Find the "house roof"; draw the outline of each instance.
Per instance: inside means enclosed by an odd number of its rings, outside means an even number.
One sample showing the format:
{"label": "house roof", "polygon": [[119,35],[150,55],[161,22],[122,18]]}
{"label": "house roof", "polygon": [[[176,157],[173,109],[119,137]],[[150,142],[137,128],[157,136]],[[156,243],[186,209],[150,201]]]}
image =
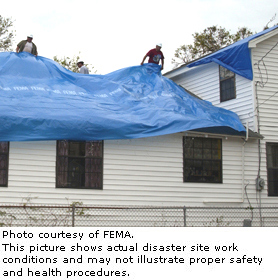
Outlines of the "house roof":
{"label": "house roof", "polygon": [[52,60],[39,56],[37,57],[25,52],[18,53],[10,52],[0,53],[0,141],[64,140],[94,140],[117,139],[128,139],[162,135],[208,127],[213,128],[228,129],[234,133],[245,132],[244,127],[235,113],[215,106],[208,102],[195,97],[169,79],[161,75],[160,66],[153,64],[147,64],[125,68],[106,75],[88,75],[71,72]]}
{"label": "house roof", "polygon": [[[251,130],[248,127],[248,131],[246,134],[246,131],[236,132],[227,128],[220,128],[215,127],[211,128],[204,128],[193,130],[193,132],[197,132],[214,134],[221,135],[232,135],[240,137],[249,138],[263,139],[264,138],[263,135],[260,134]],[[204,100],[192,92],[185,88],[180,85],[179,86],[181,87],[187,92],[191,95],[201,100]]]}
{"label": "house roof", "polygon": [[[250,48],[254,47],[254,43],[253,45],[252,42],[260,41],[265,38],[272,36],[278,33],[278,25],[270,28],[263,31],[250,36],[226,47],[219,50],[215,52],[200,58],[194,61],[184,65],[176,69],[179,69],[185,66],[191,68],[200,65],[209,63],[214,62],[224,67],[233,72],[250,80],[254,79],[253,78],[252,65],[250,53]],[[172,72],[177,70],[175,69],[163,75],[168,75]]]}

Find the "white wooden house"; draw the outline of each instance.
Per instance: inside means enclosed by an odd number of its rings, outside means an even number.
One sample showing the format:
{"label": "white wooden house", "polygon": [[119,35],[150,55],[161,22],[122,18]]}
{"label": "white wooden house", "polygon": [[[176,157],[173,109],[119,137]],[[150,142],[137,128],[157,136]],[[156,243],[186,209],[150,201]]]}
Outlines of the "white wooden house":
{"label": "white wooden house", "polygon": [[[47,141],[11,142],[2,144],[0,155],[0,204],[22,203],[27,200],[37,204],[66,204],[75,201],[91,205],[133,205],[174,206],[249,206],[247,196],[253,207],[257,205],[259,196],[263,205],[277,205],[278,183],[272,183],[272,194],[268,193],[270,174],[276,168],[274,151],[278,152],[278,125],[276,115],[278,100],[277,92],[278,84],[278,48],[274,47],[278,40],[278,28],[251,41],[249,45],[254,73],[253,81],[235,74],[235,98],[220,103],[219,65],[214,62],[190,68],[184,66],[170,72],[165,75],[201,98],[209,101],[216,105],[238,113],[242,121],[253,133],[242,135],[229,135],[223,132],[213,133],[206,131],[186,131],[173,134],[126,140],[106,140],[102,142],[91,142],[84,146],[77,142],[67,143],[60,141]],[[94,165],[100,166],[90,173],[92,185],[86,187],[86,183],[82,183],[83,188],[77,187],[76,180],[87,181],[80,166],[79,155],[88,153],[97,156],[89,158],[90,166]],[[263,73],[264,87],[260,87],[261,77],[255,64],[263,57],[268,76]],[[59,164],[61,156],[68,163],[71,154],[76,160],[63,169]],[[261,191],[256,191],[256,180],[259,176],[267,183]],[[270,147],[269,157],[266,156],[266,144]],[[76,178],[81,174],[83,178]]]}
{"label": "white wooden house", "polygon": [[[268,30],[250,37],[247,44],[250,55],[253,76],[249,79],[233,72],[224,67],[222,63],[225,57],[219,57],[225,49],[220,50],[209,57],[201,58],[192,64],[184,65],[165,74],[169,78],[189,91],[219,107],[230,110],[238,114],[243,124],[253,132],[257,133],[258,139],[246,136],[246,141],[235,139],[223,140],[223,183],[220,187],[221,191],[214,189],[217,193],[214,197],[206,197],[203,202],[211,205],[217,202],[237,203],[245,206],[248,198],[253,206],[273,206],[278,204],[278,117],[277,109],[278,105],[278,28],[276,26]],[[241,141],[242,150],[238,149]],[[235,52],[233,59],[238,56]],[[241,154],[243,161],[239,160]],[[240,188],[242,196],[240,200]],[[243,59],[240,55],[238,59]]]}

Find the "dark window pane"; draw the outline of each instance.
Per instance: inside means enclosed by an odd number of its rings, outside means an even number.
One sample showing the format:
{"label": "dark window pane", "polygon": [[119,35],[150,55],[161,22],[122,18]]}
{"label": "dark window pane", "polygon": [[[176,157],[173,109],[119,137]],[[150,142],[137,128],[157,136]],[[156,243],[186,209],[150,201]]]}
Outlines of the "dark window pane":
{"label": "dark window pane", "polygon": [[94,141],[90,142],[80,141],[57,141],[57,164],[56,162],[57,169],[57,187],[78,188],[95,188],[102,189],[103,157],[103,141]]}
{"label": "dark window pane", "polygon": [[212,172],[211,169],[212,171],[212,162],[214,161],[204,161],[203,164],[204,169],[204,173],[203,175],[207,176],[211,176]]}
{"label": "dark window pane", "polygon": [[102,175],[99,173],[86,173],[85,178],[86,183],[85,183],[87,188],[91,188],[100,189],[102,188]]}
{"label": "dark window pane", "polygon": [[79,158],[69,158],[68,171],[68,181],[72,188],[73,187],[79,187],[81,188],[85,186],[85,180],[84,176],[85,172],[85,159]]}
{"label": "dark window pane", "polygon": [[221,101],[226,101],[232,99],[234,99],[236,97],[235,94],[235,83],[234,78],[230,78],[229,80],[225,80],[220,82],[220,91]]}
{"label": "dark window pane", "polygon": [[100,158],[86,158],[86,170],[87,174],[89,172],[93,173],[94,172],[101,172],[102,170],[102,159]]}
{"label": "dark window pane", "polygon": [[0,142],[0,153],[3,154],[7,154],[8,153],[9,143],[10,142]]}
{"label": "dark window pane", "polygon": [[9,142],[0,142],[0,186],[5,187],[9,186],[8,185],[8,168],[9,150]]}
{"label": "dark window pane", "polygon": [[84,158],[85,154],[85,142],[74,142],[70,141],[69,144],[69,156],[83,156]]}
{"label": "dark window pane", "polygon": [[213,149],[211,152],[212,152],[212,159],[221,159],[221,152],[222,151]]}
{"label": "dark window pane", "polygon": [[8,159],[7,155],[1,155],[0,153],[0,170],[7,170],[8,168]]}
{"label": "dark window pane", "polygon": [[268,195],[271,196],[278,196],[278,181],[268,181]]}
{"label": "dark window pane", "polygon": [[267,171],[268,189],[268,196],[278,196],[278,143],[267,143],[266,145],[267,159]]}
{"label": "dark window pane", "polygon": [[194,149],[194,158],[196,158],[201,159],[202,157],[202,149]]}
{"label": "dark window pane", "polygon": [[86,157],[102,157],[103,152],[102,151],[102,142],[98,141],[90,141],[92,142],[87,142],[86,145]]}
{"label": "dark window pane", "polygon": [[203,148],[205,149],[206,148],[210,149],[212,144],[212,139],[206,138],[204,139],[203,140]]}
{"label": "dark window pane", "polygon": [[57,152],[58,156],[62,156],[63,155],[67,156],[68,154],[68,141],[58,141],[57,144]]}
{"label": "dark window pane", "polygon": [[68,183],[67,185],[68,179],[67,181],[68,172],[57,172],[57,173],[56,177],[57,175],[56,181],[57,179],[57,186],[62,187],[68,187]]}
{"label": "dark window pane", "polygon": [[212,139],[212,149],[220,149],[220,151],[221,151],[220,147],[221,149],[221,139]]}
{"label": "dark window pane", "polygon": [[5,170],[0,170],[0,186],[6,186],[7,184],[7,171]]}
{"label": "dark window pane", "polygon": [[192,168],[190,167],[194,166],[194,160],[193,159],[191,160],[189,159],[185,159],[184,162],[185,167],[188,168]]}
{"label": "dark window pane", "polygon": [[184,153],[184,182],[201,182],[222,183],[222,144],[221,139],[202,138],[184,137],[183,141]]}
{"label": "dark window pane", "polygon": [[184,157],[187,158],[193,158],[193,149],[185,148],[184,149]]}
{"label": "dark window pane", "polygon": [[206,159],[211,159],[211,154],[212,150],[210,149],[204,149],[203,152],[203,158]]}
{"label": "dark window pane", "polygon": [[272,182],[278,181],[278,169],[274,168],[268,168],[268,180]]}
{"label": "dark window pane", "polygon": [[194,138],[189,137],[185,137],[183,142],[184,146],[184,150],[185,148],[192,149],[194,142]]}
{"label": "dark window pane", "polygon": [[67,172],[68,170],[68,157],[58,157],[56,165],[57,165],[57,171],[60,172]]}
{"label": "dark window pane", "polygon": [[229,100],[236,98],[235,81],[235,74],[231,71],[221,66],[219,66],[220,84],[220,100],[221,102]]}
{"label": "dark window pane", "polygon": [[217,182],[222,181],[222,163],[218,161],[219,162],[215,161],[213,164],[212,169],[212,176],[213,182]]}
{"label": "dark window pane", "polygon": [[194,147],[197,148],[202,148],[202,142],[203,144],[202,138],[194,138]]}

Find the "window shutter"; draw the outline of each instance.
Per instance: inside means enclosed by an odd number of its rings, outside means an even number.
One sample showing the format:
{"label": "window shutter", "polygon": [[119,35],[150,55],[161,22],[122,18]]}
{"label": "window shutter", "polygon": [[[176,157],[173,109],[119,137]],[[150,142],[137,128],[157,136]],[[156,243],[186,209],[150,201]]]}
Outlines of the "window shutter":
{"label": "window shutter", "polygon": [[9,142],[0,142],[0,186],[7,186],[8,182],[8,162],[9,146]]}
{"label": "window shutter", "polygon": [[60,187],[65,187],[67,186],[68,166],[68,141],[58,141],[57,150],[57,163],[56,161],[57,167],[57,185]]}

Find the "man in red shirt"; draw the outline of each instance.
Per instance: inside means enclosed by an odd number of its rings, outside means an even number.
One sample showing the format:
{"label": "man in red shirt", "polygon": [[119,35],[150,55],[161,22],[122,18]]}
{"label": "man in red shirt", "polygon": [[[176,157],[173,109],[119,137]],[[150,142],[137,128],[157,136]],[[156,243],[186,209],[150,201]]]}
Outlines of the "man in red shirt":
{"label": "man in red shirt", "polygon": [[162,44],[157,44],[155,49],[151,49],[144,57],[141,63],[141,65],[143,65],[146,58],[149,57],[148,63],[152,63],[159,64],[160,59],[161,61],[161,70],[163,70],[164,62],[164,57],[162,51],[161,53]]}

